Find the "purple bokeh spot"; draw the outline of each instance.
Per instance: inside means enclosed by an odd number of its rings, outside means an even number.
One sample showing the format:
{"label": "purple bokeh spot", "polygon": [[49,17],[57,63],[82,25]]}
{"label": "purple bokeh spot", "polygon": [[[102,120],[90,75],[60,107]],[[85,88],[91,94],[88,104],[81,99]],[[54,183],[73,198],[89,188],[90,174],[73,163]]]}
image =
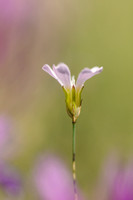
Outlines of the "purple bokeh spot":
{"label": "purple bokeh spot", "polygon": [[[45,157],[41,157],[43,158],[38,162],[35,172],[34,171],[35,186],[37,189],[40,197],[44,200],[44,199],[49,200],[74,200],[74,190],[73,186],[72,177],[64,164],[65,163],[60,162],[62,161],[55,156],[48,155],[50,156]],[[79,197],[79,200],[81,200],[81,197]]]}
{"label": "purple bokeh spot", "polygon": [[115,178],[112,190],[112,199],[115,200],[133,200],[133,168],[129,170],[125,169],[123,169],[120,171],[118,173]]}
{"label": "purple bokeh spot", "polygon": [[5,191],[11,195],[15,195],[15,196],[20,194],[21,190],[22,190],[22,186],[21,179],[17,173],[17,172],[10,168],[10,167],[3,164],[1,164],[0,167],[0,185]]}

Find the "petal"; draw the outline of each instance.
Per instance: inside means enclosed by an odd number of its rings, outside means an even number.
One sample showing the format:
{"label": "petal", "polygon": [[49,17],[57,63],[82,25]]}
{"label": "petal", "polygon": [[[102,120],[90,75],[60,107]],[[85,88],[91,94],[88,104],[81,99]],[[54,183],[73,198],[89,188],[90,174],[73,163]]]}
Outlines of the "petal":
{"label": "petal", "polygon": [[57,80],[60,84],[62,87],[63,85],[63,84],[60,80],[60,78],[59,80],[55,73],[50,67],[50,66],[46,64],[41,68],[51,76]]}
{"label": "petal", "polygon": [[80,72],[80,73],[77,80],[76,87],[80,89],[82,88],[85,82],[85,81],[89,79],[95,75],[100,73],[101,71],[102,73],[103,67],[100,67],[100,68],[96,66],[96,67],[91,68],[93,69],[85,68]]}
{"label": "petal", "polygon": [[68,66],[63,63],[61,63],[56,66],[53,65],[53,70],[56,75],[60,81],[61,81],[63,85],[66,89],[71,88],[71,74],[69,69]]}
{"label": "petal", "polygon": [[75,88],[75,78],[76,77],[72,76],[71,83],[71,87],[73,87],[74,86]]}

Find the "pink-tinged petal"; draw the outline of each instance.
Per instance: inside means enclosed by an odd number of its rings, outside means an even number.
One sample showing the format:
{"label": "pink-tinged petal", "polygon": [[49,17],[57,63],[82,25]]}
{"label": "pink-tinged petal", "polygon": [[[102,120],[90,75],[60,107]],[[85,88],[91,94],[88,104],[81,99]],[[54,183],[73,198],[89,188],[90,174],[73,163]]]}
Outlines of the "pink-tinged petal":
{"label": "pink-tinged petal", "polygon": [[63,84],[57,76],[56,76],[55,72],[51,69],[49,65],[46,64],[41,68],[51,76],[57,80],[60,84],[62,87],[63,85]]}
{"label": "pink-tinged petal", "polygon": [[68,66],[63,63],[58,64],[57,66],[53,66],[53,70],[56,75],[60,81],[61,81],[63,85],[66,89],[71,88],[71,74],[69,69]]}
{"label": "pink-tinged petal", "polygon": [[76,87],[80,89],[82,88],[85,82],[85,81],[89,79],[95,75],[100,73],[101,71],[102,73],[103,67],[98,68],[100,67],[93,67],[92,69],[86,68],[83,69],[80,73],[77,80]]}

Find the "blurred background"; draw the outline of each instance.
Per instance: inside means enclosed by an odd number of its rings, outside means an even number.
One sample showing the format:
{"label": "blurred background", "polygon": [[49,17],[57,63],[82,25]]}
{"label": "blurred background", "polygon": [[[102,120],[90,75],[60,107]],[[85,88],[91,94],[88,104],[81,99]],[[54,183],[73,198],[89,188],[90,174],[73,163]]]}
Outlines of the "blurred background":
{"label": "blurred background", "polygon": [[[77,173],[78,185],[88,199],[96,184],[104,162],[110,153],[119,154],[122,159],[125,163],[133,157],[133,105],[132,107],[133,97],[132,90],[133,80],[132,76],[133,72],[133,26],[132,22],[133,14],[132,10],[133,4],[130,0],[125,1],[87,0],[80,1],[60,0],[46,0],[42,1],[28,0],[0,0],[0,115],[11,119],[13,126],[12,132],[15,134],[15,142],[17,139],[17,146],[15,145],[15,158],[11,159],[8,158],[8,162],[20,172],[24,179],[30,179],[35,162],[40,154],[50,152],[59,156],[65,163],[71,174],[71,159],[72,127],[71,120],[67,115],[65,105],[65,98],[62,89],[58,83],[42,70],[42,66],[47,63],[51,66],[63,62],[69,66],[71,73],[77,77],[79,72],[85,67],[104,66],[104,71],[99,75],[94,77],[86,82],[82,95],[83,102],[82,107],[81,114],[77,122],[77,136],[76,140],[77,144]],[[33,194],[33,190],[29,182],[24,190],[24,199],[37,199]]]}

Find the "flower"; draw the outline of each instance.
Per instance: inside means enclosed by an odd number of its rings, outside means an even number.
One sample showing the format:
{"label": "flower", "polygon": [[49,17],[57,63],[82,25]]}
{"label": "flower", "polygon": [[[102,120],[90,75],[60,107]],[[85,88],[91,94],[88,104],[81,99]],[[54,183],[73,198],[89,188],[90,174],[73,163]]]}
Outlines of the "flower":
{"label": "flower", "polygon": [[113,190],[112,195],[112,200],[132,200],[133,198],[133,163],[130,164],[124,168],[120,169],[115,178],[114,183],[112,190]]}
{"label": "flower", "polygon": [[133,200],[133,161],[131,160],[124,164],[121,161],[117,156],[111,156],[106,162],[103,168],[103,173],[102,171],[101,176],[98,184],[98,188],[96,188],[94,189],[96,197],[93,199],[103,200],[107,199],[112,200]]}
{"label": "flower", "polygon": [[[48,155],[46,156],[42,156],[38,163],[37,161],[37,163],[34,172],[34,178],[33,182],[35,183],[35,187],[37,190],[39,195],[42,200],[46,199],[49,200],[73,200],[74,198],[73,183],[69,172],[64,164],[60,159],[53,155]],[[81,200],[81,197],[79,197],[79,200]]]}
{"label": "flower", "polygon": [[42,69],[58,81],[62,87],[65,93],[66,99],[66,103],[67,111],[70,117],[72,118],[73,122],[76,122],[77,119],[80,114],[81,106],[81,101],[82,103],[81,97],[81,93],[84,86],[85,81],[89,79],[95,75],[100,73],[103,69],[103,67],[93,67],[92,69],[86,68],[83,69],[78,76],[76,84],[75,82],[75,78],[73,75],[71,78],[71,74],[69,69],[67,65],[63,63],[61,63],[56,66],[54,64],[52,70],[49,65],[45,64],[42,68]]}

